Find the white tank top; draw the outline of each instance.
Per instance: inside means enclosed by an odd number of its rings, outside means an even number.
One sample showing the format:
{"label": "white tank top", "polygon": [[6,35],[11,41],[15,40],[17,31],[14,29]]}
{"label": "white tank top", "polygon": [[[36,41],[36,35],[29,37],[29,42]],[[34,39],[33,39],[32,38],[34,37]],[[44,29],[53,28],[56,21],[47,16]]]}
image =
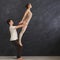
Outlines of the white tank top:
{"label": "white tank top", "polygon": [[15,27],[17,26],[10,26],[9,28],[11,36],[10,39],[10,41],[13,41],[18,39],[18,36],[16,28]]}

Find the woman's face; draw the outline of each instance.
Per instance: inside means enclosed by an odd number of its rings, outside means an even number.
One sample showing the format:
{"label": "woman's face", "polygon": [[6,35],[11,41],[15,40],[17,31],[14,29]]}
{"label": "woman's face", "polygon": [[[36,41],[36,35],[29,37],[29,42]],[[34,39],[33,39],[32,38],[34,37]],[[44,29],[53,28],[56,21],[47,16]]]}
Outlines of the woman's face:
{"label": "woman's face", "polygon": [[32,5],[30,4],[28,4],[28,8],[32,8]]}
{"label": "woman's face", "polygon": [[11,20],[10,19],[10,24],[14,24],[15,23]]}

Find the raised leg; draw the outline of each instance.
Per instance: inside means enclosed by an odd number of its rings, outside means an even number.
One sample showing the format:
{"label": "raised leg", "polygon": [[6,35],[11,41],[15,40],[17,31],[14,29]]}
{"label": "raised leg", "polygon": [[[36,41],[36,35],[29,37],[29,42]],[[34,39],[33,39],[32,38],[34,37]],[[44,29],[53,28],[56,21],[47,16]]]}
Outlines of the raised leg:
{"label": "raised leg", "polygon": [[21,41],[24,33],[26,31],[27,27],[28,26],[24,26],[19,34],[19,42],[21,46],[23,46]]}

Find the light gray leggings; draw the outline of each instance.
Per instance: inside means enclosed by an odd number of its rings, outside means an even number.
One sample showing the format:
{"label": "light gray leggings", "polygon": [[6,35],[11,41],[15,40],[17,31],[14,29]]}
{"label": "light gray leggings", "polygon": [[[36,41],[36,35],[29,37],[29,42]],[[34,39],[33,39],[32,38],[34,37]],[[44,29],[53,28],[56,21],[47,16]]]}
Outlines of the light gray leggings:
{"label": "light gray leggings", "polygon": [[23,43],[21,42],[24,32],[26,31],[27,27],[27,26],[28,25],[24,26],[19,34],[19,43]]}

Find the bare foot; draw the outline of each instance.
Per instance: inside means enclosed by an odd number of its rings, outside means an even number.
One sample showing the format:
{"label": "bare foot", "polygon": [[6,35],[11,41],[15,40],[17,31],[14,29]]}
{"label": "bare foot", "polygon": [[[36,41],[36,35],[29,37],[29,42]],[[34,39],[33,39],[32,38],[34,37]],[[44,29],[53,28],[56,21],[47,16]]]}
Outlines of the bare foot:
{"label": "bare foot", "polygon": [[22,42],[19,42],[19,45],[22,46],[23,46]]}
{"label": "bare foot", "polygon": [[16,60],[23,60],[23,58],[19,58]]}
{"label": "bare foot", "polygon": [[21,44],[20,42],[20,46],[23,46],[22,42]]}

